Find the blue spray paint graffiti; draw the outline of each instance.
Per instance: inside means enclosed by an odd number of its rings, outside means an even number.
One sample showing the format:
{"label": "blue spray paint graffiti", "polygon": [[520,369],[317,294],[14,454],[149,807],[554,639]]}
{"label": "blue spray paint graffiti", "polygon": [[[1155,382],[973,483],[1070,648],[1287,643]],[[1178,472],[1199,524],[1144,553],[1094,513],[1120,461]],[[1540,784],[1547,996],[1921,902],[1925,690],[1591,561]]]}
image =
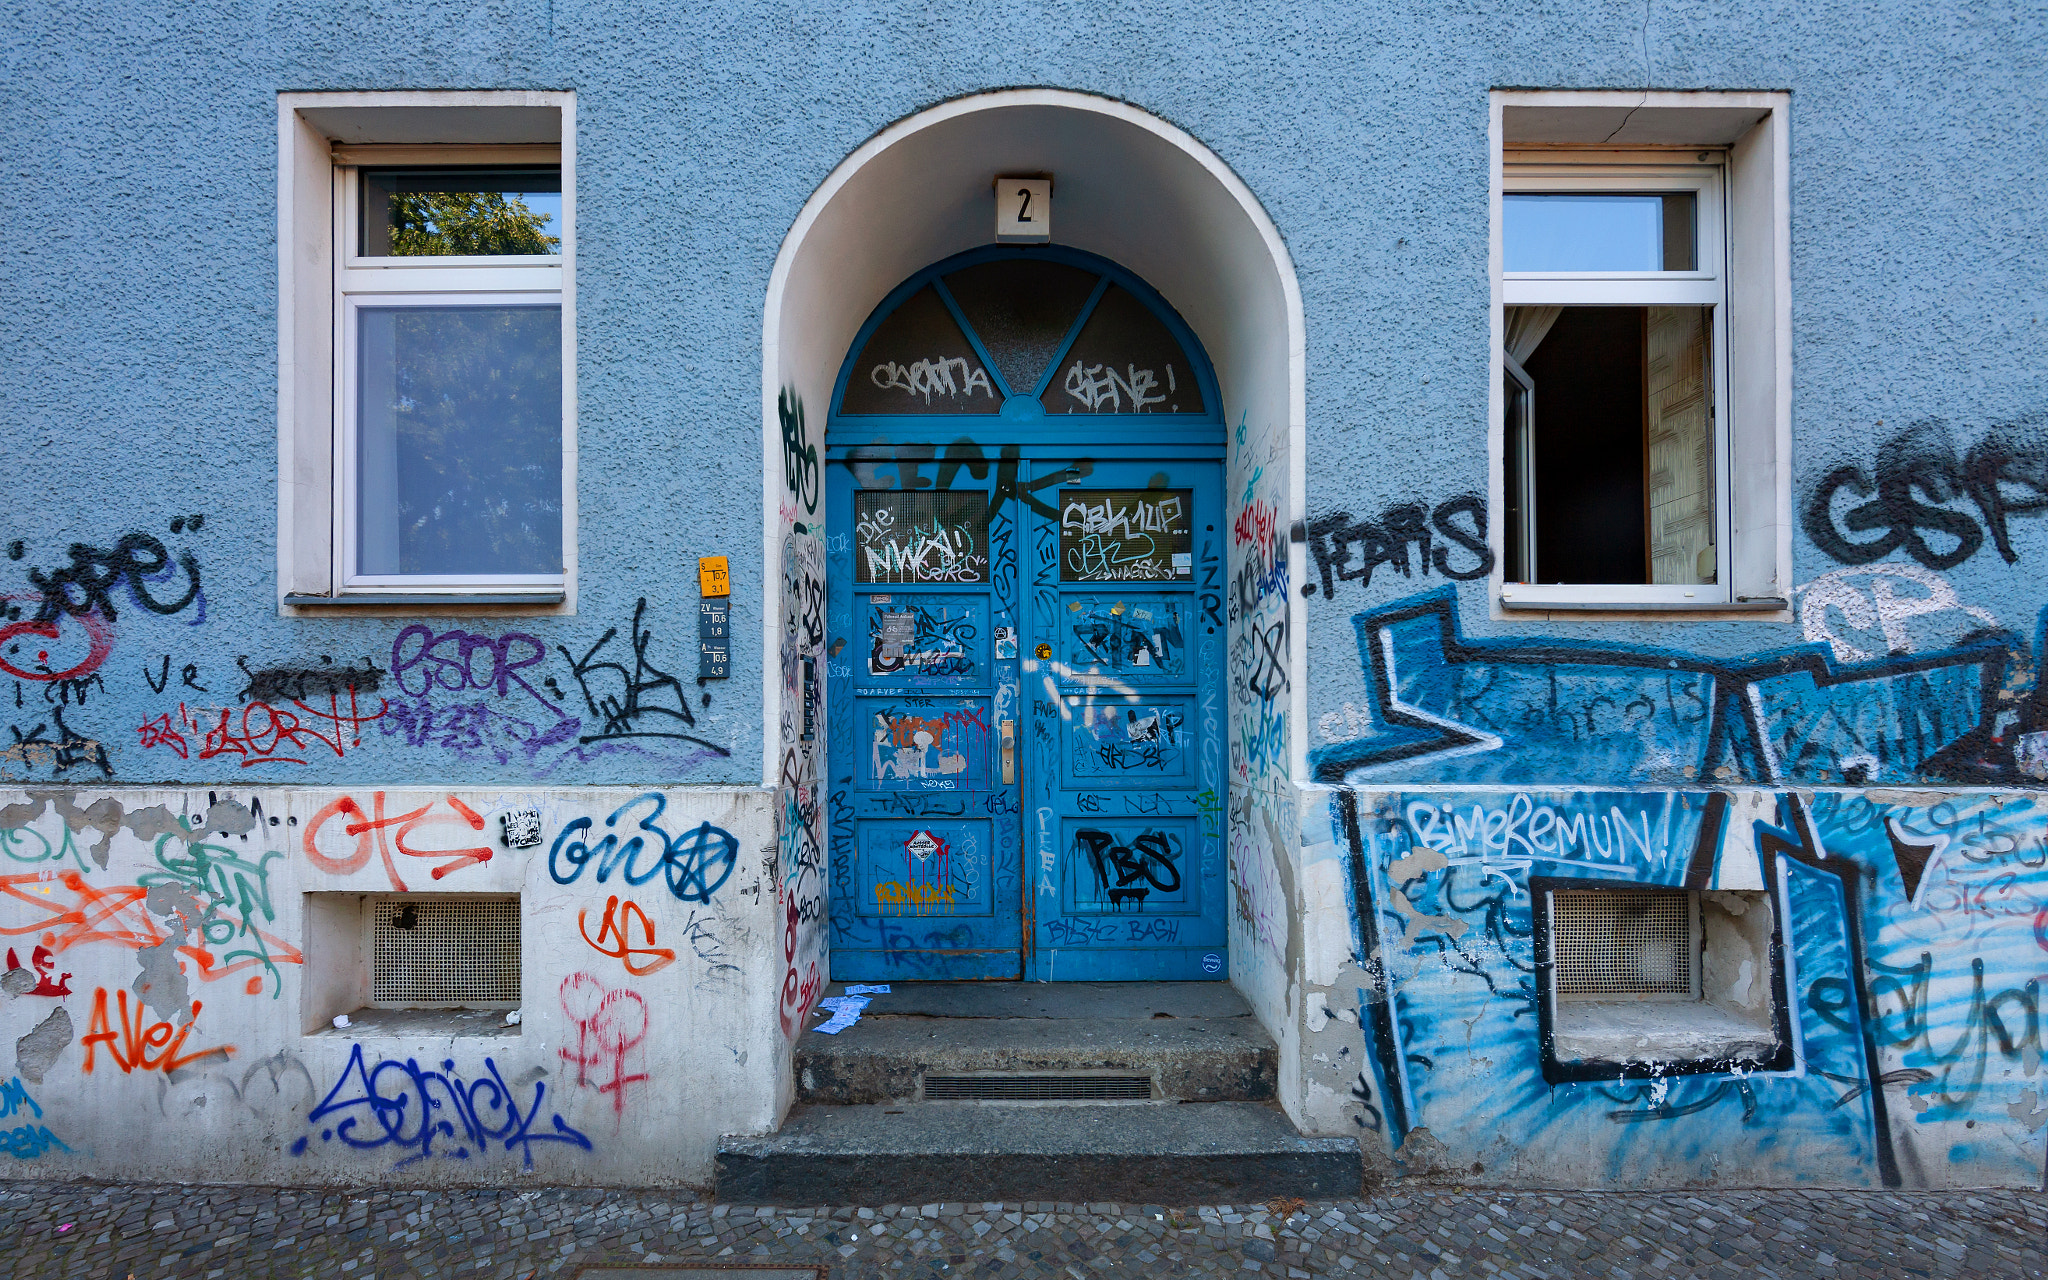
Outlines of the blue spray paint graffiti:
{"label": "blue spray paint graffiti", "polygon": [[[1566,776],[1589,785],[1791,783],[1864,785],[1933,780],[1978,784],[2021,780],[2008,730],[2030,728],[2031,707],[2003,707],[2000,694],[2028,661],[2025,641],[2011,632],[1992,632],[1937,652],[1842,665],[1821,643],[1720,661],[1679,651],[1542,638],[1470,639],[1458,627],[1455,589],[1448,588],[1355,616],[1361,658],[1374,701],[1373,723],[1351,724],[1352,736],[1311,753],[1313,776],[1324,782],[1534,783]],[[1334,737],[1335,717],[1325,716],[1325,738]]]}
{"label": "blue spray paint graffiti", "polygon": [[[423,1070],[415,1060],[382,1060],[374,1067],[367,1066],[362,1046],[356,1043],[340,1079],[308,1116],[308,1124],[321,1126],[319,1139],[359,1150],[395,1149],[409,1152],[392,1167],[402,1168],[437,1155],[461,1159],[490,1153],[494,1142],[504,1151],[518,1150],[527,1169],[533,1167],[532,1143],[552,1141],[592,1151],[590,1139],[553,1113],[550,1132],[533,1132],[546,1092],[545,1082],[534,1082],[531,1102],[522,1113],[512,1086],[505,1081],[493,1059],[484,1059],[485,1074],[465,1083],[451,1060],[444,1060],[441,1071]],[[292,1155],[302,1156],[311,1140],[303,1135],[292,1144]]]}
{"label": "blue spray paint graffiti", "polygon": [[[549,852],[549,873],[556,883],[566,885],[577,881],[587,863],[596,862],[595,882],[605,884],[616,869],[628,885],[640,885],[662,873],[672,895],[681,901],[709,904],[712,895],[729,879],[736,865],[738,842],[730,833],[704,820],[690,830],[671,835],[659,825],[668,803],[659,792],[647,792],[622,805],[604,820],[605,834],[593,845],[575,835],[594,830],[589,816],[572,820],[558,834]],[[638,832],[621,840],[615,829],[621,817],[637,806],[652,806],[635,825]],[[644,867],[640,865],[642,852],[652,848],[660,855]]]}
{"label": "blue spray paint graffiti", "polygon": [[[70,1148],[54,1136],[45,1125],[23,1122],[0,1130],[0,1151],[21,1160],[38,1158],[53,1149],[69,1152]],[[38,1122],[43,1116],[42,1108],[29,1094],[18,1075],[0,1084],[0,1122],[13,1120],[31,1111]]]}

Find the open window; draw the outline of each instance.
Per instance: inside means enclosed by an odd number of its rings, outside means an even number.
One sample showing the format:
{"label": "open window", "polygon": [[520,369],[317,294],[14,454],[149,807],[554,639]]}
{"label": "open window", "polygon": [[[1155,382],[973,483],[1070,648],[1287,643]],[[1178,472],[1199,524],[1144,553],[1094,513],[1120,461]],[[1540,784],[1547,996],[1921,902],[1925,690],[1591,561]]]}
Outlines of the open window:
{"label": "open window", "polygon": [[1667,95],[1498,92],[1495,240],[1499,335],[1496,538],[1502,609],[1784,610],[1789,569],[1788,342],[1783,327],[1782,95]]}

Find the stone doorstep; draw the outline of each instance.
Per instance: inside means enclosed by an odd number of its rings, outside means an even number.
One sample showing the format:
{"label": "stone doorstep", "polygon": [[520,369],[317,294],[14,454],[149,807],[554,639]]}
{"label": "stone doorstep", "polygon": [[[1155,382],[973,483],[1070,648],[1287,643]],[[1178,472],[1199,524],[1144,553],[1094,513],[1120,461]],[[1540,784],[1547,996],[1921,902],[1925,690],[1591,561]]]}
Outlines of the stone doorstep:
{"label": "stone doorstep", "polygon": [[868,1016],[835,1037],[806,1032],[797,1045],[794,1064],[800,1103],[860,1105],[918,1097],[920,1078],[927,1074],[1043,1073],[1123,1071],[1152,1077],[1159,1099],[1188,1102],[1265,1101],[1276,1096],[1277,1047],[1255,1020],[1248,1018],[1156,1019],[970,1019]]}
{"label": "stone doorstep", "polygon": [[954,1199],[1147,1202],[1165,1205],[1257,1201],[1283,1196],[1328,1199],[1361,1193],[1361,1150],[1353,1138],[1303,1138],[1279,1110],[1249,1102],[1177,1105],[1010,1107],[968,1104],[921,1104],[909,1106],[797,1106],[773,1136],[723,1138],[717,1153],[715,1195],[722,1201],[775,1205],[851,1204],[868,1206]]}
{"label": "stone doorstep", "polygon": [[[1227,982],[893,982],[890,994],[874,996],[866,1011],[867,1016],[966,1019],[1111,1019],[1152,1020],[1254,1017],[1244,997]],[[825,995],[843,995],[846,982],[831,982]]]}

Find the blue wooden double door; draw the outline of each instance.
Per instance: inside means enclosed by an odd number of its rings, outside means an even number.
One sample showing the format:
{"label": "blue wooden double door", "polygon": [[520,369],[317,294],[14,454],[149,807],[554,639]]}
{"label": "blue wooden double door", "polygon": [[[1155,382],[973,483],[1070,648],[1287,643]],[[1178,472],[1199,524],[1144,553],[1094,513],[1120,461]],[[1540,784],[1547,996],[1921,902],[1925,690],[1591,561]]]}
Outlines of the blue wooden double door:
{"label": "blue wooden double door", "polygon": [[[892,294],[856,342],[828,423],[827,645],[832,974],[838,980],[979,979],[1057,980],[1218,979],[1226,976],[1225,766],[1222,478],[1214,381],[1184,325],[1140,283],[1082,254],[995,252],[939,265]],[[1113,373],[1123,412],[1101,413],[1068,389],[1100,383]],[[900,371],[951,360],[952,403]],[[910,404],[846,391],[854,378],[890,393],[911,382]],[[1131,406],[1130,387],[1169,385],[1175,399]],[[1089,332],[1112,306],[1112,333]]]}

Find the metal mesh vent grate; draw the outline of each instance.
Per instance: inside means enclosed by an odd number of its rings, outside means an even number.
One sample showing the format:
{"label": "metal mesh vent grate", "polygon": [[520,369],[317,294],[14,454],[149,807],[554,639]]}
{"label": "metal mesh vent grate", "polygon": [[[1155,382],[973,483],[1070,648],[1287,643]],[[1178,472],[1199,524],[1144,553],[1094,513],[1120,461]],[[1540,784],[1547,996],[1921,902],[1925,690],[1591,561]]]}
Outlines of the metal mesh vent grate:
{"label": "metal mesh vent grate", "polygon": [[923,1098],[933,1100],[1043,1101],[1058,1100],[1143,1100],[1152,1098],[1151,1077],[1143,1075],[1071,1075],[1043,1074],[986,1076],[926,1075],[923,1079]]}
{"label": "metal mesh vent grate", "polygon": [[373,901],[372,1000],[377,1003],[434,1006],[469,1004],[516,1004],[520,998],[520,901],[506,898],[436,898],[382,899]]}
{"label": "metal mesh vent grate", "polygon": [[1684,997],[1694,994],[1697,958],[1690,893],[1685,891],[1603,890],[1555,892],[1551,898],[1551,950],[1558,996],[1586,998],[1657,995]]}

